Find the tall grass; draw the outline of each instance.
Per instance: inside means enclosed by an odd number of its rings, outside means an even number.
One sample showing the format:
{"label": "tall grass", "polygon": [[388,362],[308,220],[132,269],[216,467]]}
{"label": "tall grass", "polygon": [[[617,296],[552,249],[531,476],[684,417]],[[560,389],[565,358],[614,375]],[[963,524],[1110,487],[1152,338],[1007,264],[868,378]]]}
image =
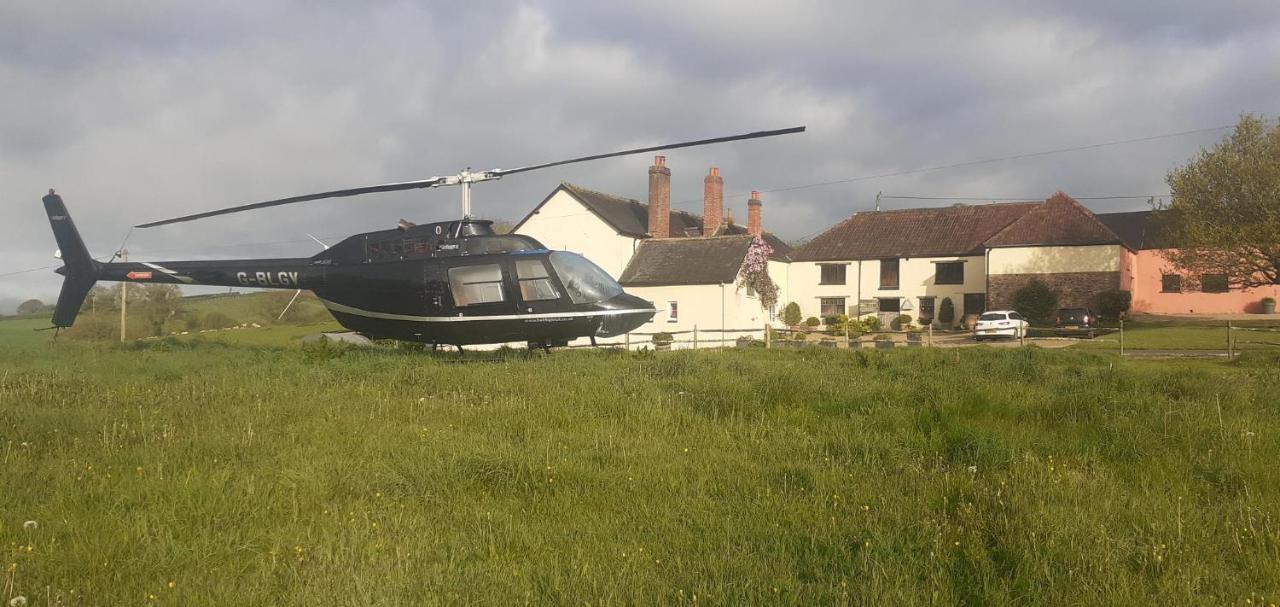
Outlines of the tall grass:
{"label": "tall grass", "polygon": [[1277,361],[1144,363],[1088,353],[994,350],[673,352],[656,355],[577,351],[453,365],[454,357],[335,348],[263,349],[194,342],[130,347],[42,343],[0,352],[0,545],[5,552],[3,592],[58,604],[669,604],[978,603],[1051,604],[1264,604],[1280,596],[1280,434]]}

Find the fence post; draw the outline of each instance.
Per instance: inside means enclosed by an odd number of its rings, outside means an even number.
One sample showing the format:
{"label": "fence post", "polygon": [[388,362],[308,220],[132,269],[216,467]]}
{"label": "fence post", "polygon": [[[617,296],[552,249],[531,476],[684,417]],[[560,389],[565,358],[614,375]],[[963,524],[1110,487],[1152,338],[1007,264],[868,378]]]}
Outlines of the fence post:
{"label": "fence post", "polygon": [[698,328],[696,324],[694,324],[692,332],[692,346],[695,350],[699,348],[698,339]]}
{"label": "fence post", "polygon": [[1123,357],[1125,348],[1124,335],[1124,320],[1122,317],[1119,322],[1119,340],[1120,356]]}
{"label": "fence post", "polygon": [[1227,324],[1227,354],[1228,360],[1231,360],[1233,356],[1232,337],[1232,321],[1228,319]]}
{"label": "fence post", "polygon": [[932,347],[933,328],[933,324],[931,321],[928,327],[928,347]]}
{"label": "fence post", "polygon": [[624,347],[628,352],[630,349],[630,333],[625,333],[624,336]]}
{"label": "fence post", "polygon": [[764,340],[765,348],[768,349],[771,347],[771,334],[770,325],[767,323],[765,323],[764,328]]}

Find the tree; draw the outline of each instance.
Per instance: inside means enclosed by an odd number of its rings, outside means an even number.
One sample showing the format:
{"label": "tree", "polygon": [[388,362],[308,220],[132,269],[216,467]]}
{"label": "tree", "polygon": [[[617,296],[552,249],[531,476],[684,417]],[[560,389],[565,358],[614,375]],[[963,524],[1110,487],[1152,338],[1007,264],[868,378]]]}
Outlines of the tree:
{"label": "tree", "polygon": [[938,322],[944,327],[951,327],[955,319],[955,314],[954,305],[950,297],[944,297],[941,302],[938,314]]}
{"label": "tree", "polygon": [[753,238],[745,255],[739,272],[738,287],[748,287],[756,292],[763,310],[772,310],[777,303],[778,289],[768,272],[769,257],[773,252],[773,248],[758,235]]}
{"label": "tree", "polygon": [[1034,323],[1040,324],[1045,323],[1052,317],[1057,307],[1058,296],[1048,285],[1038,279],[1032,279],[1015,292],[1012,302],[1013,308]]}
{"label": "tree", "polygon": [[143,315],[152,336],[162,335],[165,322],[181,309],[182,297],[180,289],[176,285],[162,284],[147,284],[138,289],[142,294],[142,303]]}
{"label": "tree", "polygon": [[1157,209],[1156,219],[1171,248],[1164,256],[1186,275],[1189,282],[1196,285],[1202,275],[1225,275],[1230,286],[1247,288],[1280,283],[1280,123],[1245,114],[1231,133],[1212,149],[1202,150],[1198,157],[1169,173],[1167,178],[1172,196],[1169,205]]}
{"label": "tree", "polygon": [[118,292],[113,295],[111,290],[101,285],[98,285],[91,288],[84,301],[81,307],[81,313],[103,311],[118,310],[119,305]]}
{"label": "tree", "polygon": [[21,303],[17,308],[17,314],[34,314],[45,310],[47,305],[37,299],[30,299]]}
{"label": "tree", "polygon": [[794,301],[784,305],[783,314],[783,321],[788,326],[797,326],[802,322],[803,318],[799,305]]}

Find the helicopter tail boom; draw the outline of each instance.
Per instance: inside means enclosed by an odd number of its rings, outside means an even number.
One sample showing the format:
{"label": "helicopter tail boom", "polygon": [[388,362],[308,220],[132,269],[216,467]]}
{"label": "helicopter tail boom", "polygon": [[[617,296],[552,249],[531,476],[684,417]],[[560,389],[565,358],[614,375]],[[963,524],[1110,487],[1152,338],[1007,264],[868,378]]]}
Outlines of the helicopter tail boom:
{"label": "helicopter tail boom", "polygon": [[61,197],[51,191],[43,201],[64,265],[55,271],[65,277],[53,317],[53,326],[61,328],[72,326],[87,294],[98,281],[263,288],[294,289],[311,289],[324,284],[325,269],[307,258],[255,259],[241,260],[101,263],[92,259],[71,218]]}

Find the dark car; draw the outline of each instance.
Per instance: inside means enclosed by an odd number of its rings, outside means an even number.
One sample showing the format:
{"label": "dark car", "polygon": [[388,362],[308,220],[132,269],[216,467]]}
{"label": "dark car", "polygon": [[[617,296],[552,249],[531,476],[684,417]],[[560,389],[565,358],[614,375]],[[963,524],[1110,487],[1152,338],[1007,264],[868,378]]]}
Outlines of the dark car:
{"label": "dark car", "polygon": [[1097,335],[1099,328],[1097,315],[1087,308],[1059,308],[1055,314],[1054,331],[1057,336],[1083,336],[1091,338]]}

